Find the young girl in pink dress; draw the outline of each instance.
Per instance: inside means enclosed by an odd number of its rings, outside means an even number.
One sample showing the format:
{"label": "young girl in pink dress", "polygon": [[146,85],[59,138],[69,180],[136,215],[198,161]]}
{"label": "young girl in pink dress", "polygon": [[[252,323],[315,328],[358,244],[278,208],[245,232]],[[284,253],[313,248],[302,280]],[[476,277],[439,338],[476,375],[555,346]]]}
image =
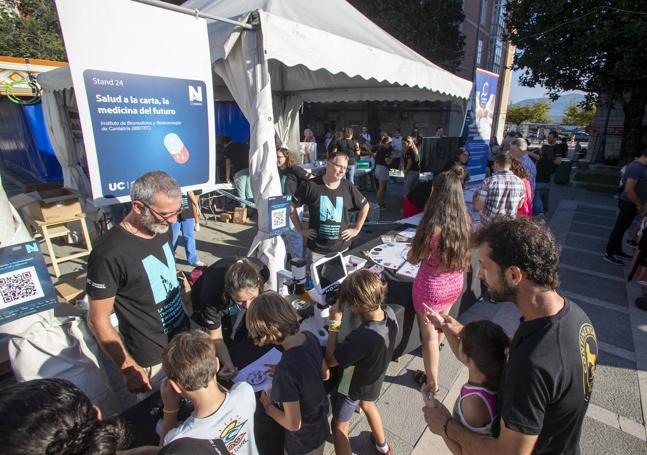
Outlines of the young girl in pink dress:
{"label": "young girl in pink dress", "polygon": [[442,337],[427,320],[426,316],[432,312],[447,314],[461,293],[464,281],[463,271],[469,264],[469,239],[471,232],[471,221],[464,200],[463,190],[460,179],[456,172],[448,171],[434,177],[433,188],[407,258],[413,264],[420,263],[420,268],[413,284],[413,303],[422,339],[422,353],[425,370],[425,378],[416,378],[421,382],[431,385],[434,391],[438,390],[437,382],[439,361],[439,347]]}

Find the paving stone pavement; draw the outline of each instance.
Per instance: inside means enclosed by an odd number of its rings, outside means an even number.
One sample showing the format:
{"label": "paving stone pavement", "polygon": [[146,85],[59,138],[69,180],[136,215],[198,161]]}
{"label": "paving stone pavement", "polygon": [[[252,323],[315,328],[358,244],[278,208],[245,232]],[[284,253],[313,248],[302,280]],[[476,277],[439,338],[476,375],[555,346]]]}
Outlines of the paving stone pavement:
{"label": "paving stone pavement", "polygon": [[[548,219],[558,241],[562,245],[561,268],[562,293],[580,305],[589,315],[596,329],[600,348],[599,364],[589,410],[584,424],[581,445],[583,454],[647,454],[645,446],[645,423],[647,391],[647,314],[636,308],[632,301],[643,292],[636,284],[627,285],[624,279],[629,267],[612,266],[603,261],[601,256],[616,215],[616,202],[610,195],[554,185],[551,190],[551,209]],[[427,430],[422,415],[422,402],[419,391],[412,378],[411,370],[422,368],[420,352],[413,352],[390,364],[381,395],[377,402],[387,434],[396,454],[450,454],[442,440]],[[210,221],[197,234],[197,245],[202,260],[209,264],[221,257],[246,254],[256,230],[254,223],[244,226]],[[440,374],[440,398],[451,410],[461,386],[467,379],[467,370],[453,356],[449,348],[441,351]],[[496,305],[480,301],[460,317],[463,322],[480,319],[490,319],[500,324],[510,336],[517,329],[520,314],[510,302]],[[351,442],[355,454],[373,453],[368,425],[364,416],[356,414],[351,423]],[[401,199],[399,186],[392,184],[387,195],[388,211],[380,213],[382,220],[398,220]],[[61,264],[63,274],[86,269],[84,260],[77,260]],[[179,269],[189,269],[180,247],[177,254]],[[376,236],[377,228],[365,227],[362,236]],[[332,445],[327,443],[326,454],[334,453]],[[369,200],[374,200],[374,193],[368,193]],[[64,252],[70,247],[60,246]]]}
{"label": "paving stone pavement", "polygon": [[[581,306],[591,319],[596,330],[600,352],[594,387],[581,438],[582,454],[647,454],[645,419],[647,391],[647,314],[638,309],[632,301],[643,292],[637,284],[626,284],[625,278],[629,271],[629,263],[624,267],[613,266],[603,261],[602,256],[608,235],[615,221],[616,201],[609,195],[553,185],[550,196],[557,205],[549,215],[549,224],[562,248],[560,262],[561,292]],[[518,325],[519,313],[511,303],[495,305],[481,301],[461,316],[464,322],[488,317],[501,325],[511,335]],[[425,430],[410,454],[450,454],[441,438]],[[443,401],[449,408],[453,405],[466,373],[464,367]],[[441,361],[441,371],[446,367]]]}

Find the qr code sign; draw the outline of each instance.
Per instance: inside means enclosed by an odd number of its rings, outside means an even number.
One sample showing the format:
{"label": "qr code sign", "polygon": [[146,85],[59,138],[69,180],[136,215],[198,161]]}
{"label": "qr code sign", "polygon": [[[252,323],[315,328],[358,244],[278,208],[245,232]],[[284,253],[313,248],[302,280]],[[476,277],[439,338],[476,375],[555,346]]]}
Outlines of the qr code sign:
{"label": "qr code sign", "polygon": [[273,230],[282,228],[287,226],[287,222],[286,215],[288,210],[282,209],[272,211],[271,222],[271,226]]}
{"label": "qr code sign", "polygon": [[44,294],[34,267],[32,266],[22,269],[16,270],[0,275],[0,304],[4,307],[20,304],[25,302],[44,297]]}

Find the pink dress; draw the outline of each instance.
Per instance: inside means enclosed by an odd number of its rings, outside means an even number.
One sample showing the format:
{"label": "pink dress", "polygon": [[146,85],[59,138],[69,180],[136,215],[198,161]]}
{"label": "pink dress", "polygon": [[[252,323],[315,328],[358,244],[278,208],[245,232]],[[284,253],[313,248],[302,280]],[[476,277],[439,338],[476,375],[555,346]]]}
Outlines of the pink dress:
{"label": "pink dress", "polygon": [[532,217],[532,191],[530,183],[528,179],[521,179],[524,183],[526,194],[523,203],[519,208],[517,213],[522,216],[527,217]]}
{"label": "pink dress", "polygon": [[[436,272],[434,269],[438,264],[440,260],[436,255],[432,255],[427,261],[422,262],[413,283],[413,289],[412,293],[414,309],[418,315],[423,315],[429,312],[425,305],[437,312],[445,312],[455,303],[463,288],[464,281],[463,270],[452,272]],[[432,238],[432,247],[437,253],[437,248],[441,235],[437,235]]]}

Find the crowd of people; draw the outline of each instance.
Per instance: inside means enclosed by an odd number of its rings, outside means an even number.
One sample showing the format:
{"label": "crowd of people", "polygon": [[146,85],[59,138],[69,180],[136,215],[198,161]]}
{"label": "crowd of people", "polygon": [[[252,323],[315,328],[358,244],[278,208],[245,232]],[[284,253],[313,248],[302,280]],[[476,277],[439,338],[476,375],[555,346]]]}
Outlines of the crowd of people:
{"label": "crowd of people", "polygon": [[[329,311],[325,349],[314,333],[300,330],[300,316],[287,299],[266,287],[270,271],[256,258],[225,258],[202,268],[190,291],[190,305],[185,306],[173,255],[181,229],[191,264],[201,265],[190,239],[199,219],[194,195],[182,192],[172,176],[158,171],[142,175],[132,185],[130,213],[96,242],[87,267],[88,324],[101,348],[122,376],[126,389],[141,401],[159,390],[163,405],[158,429],[159,445],[135,448],[122,453],[199,453],[256,455],[269,442],[254,431],[259,411],[283,428],[285,454],[321,454],[329,437],[337,454],[351,454],[348,423],[359,408],[367,419],[376,453],[393,454],[376,404],[401,328],[387,300],[388,281],[378,273],[363,268],[346,276]],[[452,453],[578,453],[580,432],[594,380],[598,349],[594,328],[582,309],[558,293],[559,248],[549,228],[532,214],[542,213],[533,197],[559,160],[549,147],[533,155],[522,138],[510,138],[491,159],[492,174],[475,190],[472,205],[481,215],[475,230],[464,196],[469,153],[462,147],[432,182],[418,182],[420,161],[418,132],[403,138],[397,130],[393,136],[383,135],[369,152],[375,156],[379,203],[386,190],[390,166],[402,167],[405,180],[404,211],[423,211],[406,260],[420,266],[410,293],[421,337],[424,370],[413,375],[421,386],[421,414],[432,432],[441,435]],[[368,201],[353,183],[354,167],[363,150],[350,127],[331,141],[324,174],[313,178],[295,164],[295,153],[281,146],[276,153],[282,191],[292,197],[290,218],[295,227],[286,239],[291,255],[311,262],[346,250],[362,229],[369,211]],[[113,454],[127,446],[126,430],[119,418],[104,416],[74,384],[55,378],[16,384],[0,391],[1,446],[10,453]],[[470,267],[472,253],[478,255],[478,274],[493,302],[514,302],[524,318],[511,340],[491,321],[476,321],[463,326],[449,314],[463,290],[464,274]],[[233,352],[243,340],[259,347],[274,345],[283,353],[278,364],[266,365],[272,388],[257,394],[248,382],[232,383],[241,366]],[[440,352],[443,339],[470,372],[452,412],[437,400]],[[226,176],[246,195],[250,172],[230,143]],[[359,324],[341,339],[343,319],[358,318]],[[180,420],[182,403],[191,402],[191,414]],[[371,134],[363,128],[358,138],[371,145]],[[543,187],[541,205],[545,211],[549,192]],[[113,310],[118,320],[119,333],[111,323]],[[302,215],[303,206],[310,213],[306,224]],[[358,213],[351,223],[350,210]]]}

